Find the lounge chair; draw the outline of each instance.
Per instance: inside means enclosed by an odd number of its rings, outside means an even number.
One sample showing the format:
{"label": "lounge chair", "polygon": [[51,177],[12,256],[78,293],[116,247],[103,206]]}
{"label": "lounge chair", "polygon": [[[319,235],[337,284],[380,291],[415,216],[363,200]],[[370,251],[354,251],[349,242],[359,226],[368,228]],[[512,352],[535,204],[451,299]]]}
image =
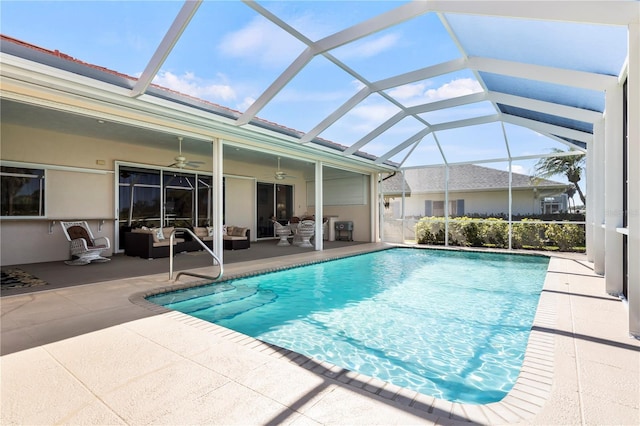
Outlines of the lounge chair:
{"label": "lounge chair", "polygon": [[110,240],[106,237],[100,237],[94,238],[92,233],[86,221],[78,221],[74,222],[61,222],[64,233],[70,244],[70,252],[73,260],[64,262],[69,265],[85,265],[94,262],[107,262],[112,260],[102,256],[102,253],[110,248]]}

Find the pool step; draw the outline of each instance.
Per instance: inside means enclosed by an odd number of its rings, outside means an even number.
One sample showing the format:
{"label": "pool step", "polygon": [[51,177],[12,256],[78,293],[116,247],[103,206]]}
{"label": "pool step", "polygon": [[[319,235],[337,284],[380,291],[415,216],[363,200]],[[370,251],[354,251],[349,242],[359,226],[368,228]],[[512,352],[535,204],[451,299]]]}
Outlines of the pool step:
{"label": "pool step", "polygon": [[208,296],[214,296],[220,293],[236,289],[236,286],[226,283],[219,283],[196,288],[192,288],[185,291],[179,291],[147,297],[150,302],[170,308],[174,309],[171,305],[181,303],[185,303],[191,300],[201,298],[205,298]]}
{"label": "pool step", "polygon": [[198,312],[206,310],[212,307],[221,305],[239,300],[242,300],[255,294],[259,291],[255,287],[238,286],[231,289],[206,295],[207,296],[186,300],[182,302],[174,303],[165,306],[171,309],[177,310],[190,315],[194,315]]}
{"label": "pool step", "polygon": [[270,290],[260,290],[249,296],[223,304],[219,304],[196,312],[189,312],[189,314],[198,318],[211,322],[216,322],[225,319],[229,319],[252,310],[273,302],[278,298],[277,294]]}

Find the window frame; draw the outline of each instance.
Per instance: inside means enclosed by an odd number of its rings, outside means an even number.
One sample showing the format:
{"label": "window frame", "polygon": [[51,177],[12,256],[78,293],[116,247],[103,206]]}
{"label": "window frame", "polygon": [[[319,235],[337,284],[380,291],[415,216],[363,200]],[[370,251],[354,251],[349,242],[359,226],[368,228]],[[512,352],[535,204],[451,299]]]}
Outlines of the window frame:
{"label": "window frame", "polygon": [[[48,169],[45,165],[28,163],[5,161],[0,161],[0,167],[17,168],[27,169],[42,172],[42,175],[38,178],[40,182],[39,189],[39,202],[38,209],[41,214],[35,215],[3,215],[0,210],[0,220],[29,220],[33,219],[38,220],[47,219],[47,200],[46,196],[47,192],[47,173]],[[0,169],[0,175],[5,177],[5,174],[11,175],[14,174],[5,172]],[[26,175],[23,177],[31,177]]]}

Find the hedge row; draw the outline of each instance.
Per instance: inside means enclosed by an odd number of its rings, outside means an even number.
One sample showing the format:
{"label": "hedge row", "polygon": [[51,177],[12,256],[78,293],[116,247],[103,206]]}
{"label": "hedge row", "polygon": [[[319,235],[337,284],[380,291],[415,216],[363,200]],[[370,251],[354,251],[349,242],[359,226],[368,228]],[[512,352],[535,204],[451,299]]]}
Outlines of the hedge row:
{"label": "hedge row", "polygon": [[[512,248],[542,249],[551,246],[556,246],[561,251],[578,251],[585,247],[585,235],[584,226],[570,223],[544,223],[538,220],[530,219],[523,219],[518,222],[512,222]],[[477,219],[466,217],[461,217],[449,222],[448,229],[448,234],[449,245],[473,247],[489,247],[508,248],[509,241],[508,222],[502,219]],[[421,244],[444,245],[445,225],[444,217],[423,217],[416,225],[416,234],[417,242]]]}

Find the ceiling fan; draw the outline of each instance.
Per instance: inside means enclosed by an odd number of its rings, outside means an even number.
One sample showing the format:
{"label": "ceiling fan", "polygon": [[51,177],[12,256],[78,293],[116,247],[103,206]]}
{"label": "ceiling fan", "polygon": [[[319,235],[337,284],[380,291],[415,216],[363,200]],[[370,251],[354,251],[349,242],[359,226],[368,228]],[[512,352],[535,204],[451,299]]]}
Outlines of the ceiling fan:
{"label": "ceiling fan", "polygon": [[289,175],[285,172],[281,170],[280,165],[280,157],[278,157],[278,166],[277,170],[274,174],[274,178],[277,180],[283,180],[286,178],[295,178],[295,176]]}
{"label": "ceiling fan", "polygon": [[196,168],[205,162],[199,161],[188,161],[186,157],[182,155],[182,142],[183,138],[178,136],[179,144],[179,155],[174,158],[174,163],[170,164],[169,167],[176,167],[181,169],[187,167],[191,167]]}

